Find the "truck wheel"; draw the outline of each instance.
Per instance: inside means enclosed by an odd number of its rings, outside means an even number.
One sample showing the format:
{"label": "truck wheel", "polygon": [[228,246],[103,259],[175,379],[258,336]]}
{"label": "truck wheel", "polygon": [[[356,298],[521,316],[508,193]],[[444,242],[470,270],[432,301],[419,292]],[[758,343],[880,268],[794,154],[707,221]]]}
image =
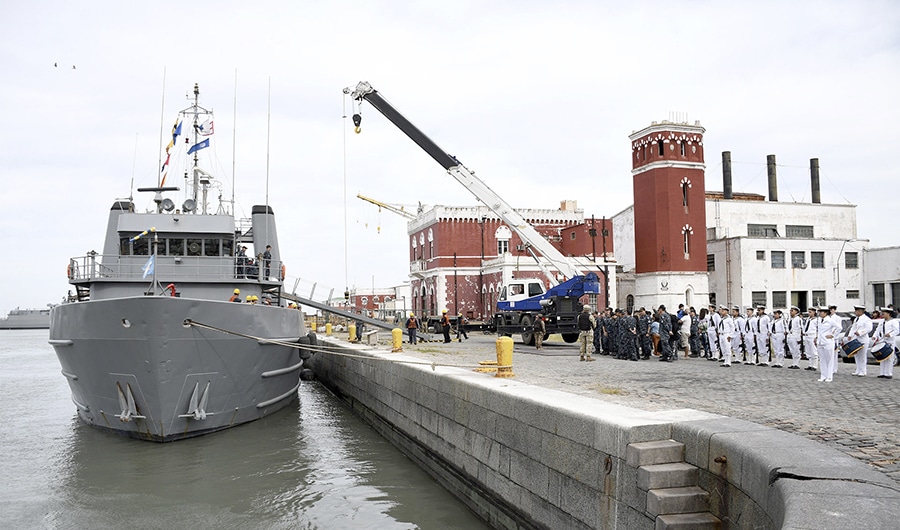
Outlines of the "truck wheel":
{"label": "truck wheel", "polygon": [[523,326],[523,330],[521,335],[523,343],[528,346],[533,346],[535,343],[533,331],[533,322],[531,316],[525,315],[521,321],[521,325]]}
{"label": "truck wheel", "polygon": [[579,340],[578,339],[579,335],[576,333],[563,333],[562,336],[564,342],[569,343],[574,343]]}

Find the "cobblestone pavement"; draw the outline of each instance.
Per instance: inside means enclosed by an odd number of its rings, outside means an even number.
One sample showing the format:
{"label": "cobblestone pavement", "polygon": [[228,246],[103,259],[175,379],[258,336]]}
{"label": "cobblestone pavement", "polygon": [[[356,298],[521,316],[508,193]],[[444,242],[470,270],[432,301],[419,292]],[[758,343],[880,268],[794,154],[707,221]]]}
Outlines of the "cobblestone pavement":
{"label": "cobblestone pavement", "polygon": [[[516,340],[513,357],[514,380],[547,388],[552,388],[645,410],[691,408],[742,419],[806,437],[835,448],[864,462],[900,483],[900,395],[900,377],[890,380],[876,378],[878,366],[869,364],[867,377],[853,377],[854,365],[841,363],[832,383],[818,382],[819,372],[736,364],[728,368],[702,358],[683,358],[671,363],[658,362],[657,358],[636,362],[595,355],[596,362],[579,362],[578,344],[549,341],[541,352]],[[496,360],[496,336],[477,333],[464,342],[403,344],[403,354],[439,363],[475,366],[479,360]],[[390,348],[385,341],[378,348]]]}

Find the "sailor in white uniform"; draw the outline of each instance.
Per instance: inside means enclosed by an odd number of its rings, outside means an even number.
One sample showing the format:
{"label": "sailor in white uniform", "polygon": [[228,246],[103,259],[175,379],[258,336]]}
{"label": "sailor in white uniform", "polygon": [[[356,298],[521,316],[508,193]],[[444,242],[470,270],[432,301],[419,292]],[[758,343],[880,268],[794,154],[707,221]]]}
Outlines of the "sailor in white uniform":
{"label": "sailor in white uniform", "polygon": [[[837,305],[828,305],[829,312],[828,316],[837,327],[839,334],[843,332],[843,325],[841,317],[837,313]],[[838,339],[839,335],[836,334],[834,344],[834,351],[833,355],[834,361],[832,369],[835,375],[838,371],[838,366],[840,343]]]}
{"label": "sailor in white uniform", "polygon": [[783,367],[785,355],[785,342],[787,329],[786,322],[780,309],[774,310],[774,319],[771,324],[771,343],[773,355],[773,368],[779,368]]}
{"label": "sailor in white uniform", "polygon": [[787,345],[792,358],[792,363],[789,369],[800,369],[799,365],[801,354],[801,346],[803,326],[799,308],[793,305],[790,309],[790,317],[787,324]]}
{"label": "sailor in white uniform", "polygon": [[863,345],[862,349],[858,351],[854,357],[856,368],[853,376],[866,376],[867,360],[867,356],[869,348],[869,334],[872,330],[873,326],[872,321],[866,313],[864,306],[856,305],[854,309],[856,317],[849,330],[847,340],[857,340]]}
{"label": "sailor in white uniform", "polygon": [[808,315],[803,324],[803,331],[804,349],[809,364],[806,369],[812,371],[818,369],[818,351],[816,345],[816,341],[818,326],[818,321],[815,308],[808,308]]}
{"label": "sailor in white uniform", "polygon": [[720,318],[718,326],[718,333],[720,341],[719,347],[724,361],[721,366],[730,367],[732,356],[732,341],[736,330],[733,319],[729,314],[727,307],[720,305]]}
{"label": "sailor in white uniform", "polygon": [[718,335],[717,331],[720,319],[718,314],[714,305],[710,305],[709,310],[707,326],[707,334],[710,352],[707,352],[708,360],[717,360],[720,356],[718,344]]}
{"label": "sailor in white uniform", "polygon": [[732,340],[732,362],[740,364],[743,358],[742,339],[742,331],[745,325],[745,317],[741,314],[739,305],[732,308],[732,317],[735,327]]}
{"label": "sailor in white uniform", "polygon": [[769,345],[768,345],[770,329],[770,319],[765,312],[765,306],[757,306],[757,319],[755,325],[754,331],[758,355],[757,366],[769,366]]}
{"label": "sailor in white uniform", "polygon": [[756,355],[756,345],[754,332],[757,319],[752,307],[746,307],[746,317],[744,327],[741,331],[743,335],[744,343],[747,350],[747,364],[754,364],[757,362]]}
{"label": "sailor in white uniform", "polygon": [[895,353],[880,362],[880,374],[876,377],[886,379],[891,379],[893,366],[896,354],[896,345],[900,340],[900,320],[895,318],[896,313],[890,308],[885,307],[880,311],[883,319],[875,331],[874,338],[888,343],[883,347],[893,348]]}
{"label": "sailor in white uniform", "polygon": [[834,351],[835,340],[840,332],[840,327],[829,316],[829,308],[823,306],[818,309],[819,316],[816,342],[820,360],[820,376],[819,381],[832,382],[834,371],[833,363],[835,362]]}

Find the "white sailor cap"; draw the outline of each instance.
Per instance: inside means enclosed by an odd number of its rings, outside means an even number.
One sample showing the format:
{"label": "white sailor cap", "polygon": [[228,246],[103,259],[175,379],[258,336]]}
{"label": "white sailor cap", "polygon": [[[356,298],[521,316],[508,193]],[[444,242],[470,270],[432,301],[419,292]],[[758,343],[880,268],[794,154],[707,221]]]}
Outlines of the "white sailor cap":
{"label": "white sailor cap", "polygon": [[799,314],[800,310],[799,307],[795,306],[791,306],[790,309],[790,310],[794,310],[798,312]]}
{"label": "white sailor cap", "polygon": [[864,311],[866,309],[865,306],[859,305],[855,305],[853,306],[854,310],[862,310]]}
{"label": "white sailor cap", "polygon": [[819,312],[830,312],[830,308],[828,306],[822,305],[824,306],[819,306],[818,309]]}

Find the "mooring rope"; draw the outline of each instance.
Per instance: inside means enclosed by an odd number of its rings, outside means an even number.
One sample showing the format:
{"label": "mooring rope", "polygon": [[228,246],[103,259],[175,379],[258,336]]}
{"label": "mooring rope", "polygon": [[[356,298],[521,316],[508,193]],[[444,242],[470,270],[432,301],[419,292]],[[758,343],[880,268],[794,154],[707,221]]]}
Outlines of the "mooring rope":
{"label": "mooring rope", "polygon": [[[323,345],[315,345],[281,341],[280,340],[263,338],[194,321],[190,319],[185,319],[184,324],[189,326],[196,327],[258,341],[269,344],[273,344],[298,349],[304,349],[310,351],[321,353],[326,353],[341,357],[417,365],[427,366],[431,367],[433,371],[438,367],[448,367],[470,369],[486,367],[483,365],[476,366],[470,365],[431,362],[427,361],[416,361],[400,359],[394,359],[352,354],[338,351],[328,348]],[[487,365],[491,368],[512,368],[512,366],[494,365]]]}

